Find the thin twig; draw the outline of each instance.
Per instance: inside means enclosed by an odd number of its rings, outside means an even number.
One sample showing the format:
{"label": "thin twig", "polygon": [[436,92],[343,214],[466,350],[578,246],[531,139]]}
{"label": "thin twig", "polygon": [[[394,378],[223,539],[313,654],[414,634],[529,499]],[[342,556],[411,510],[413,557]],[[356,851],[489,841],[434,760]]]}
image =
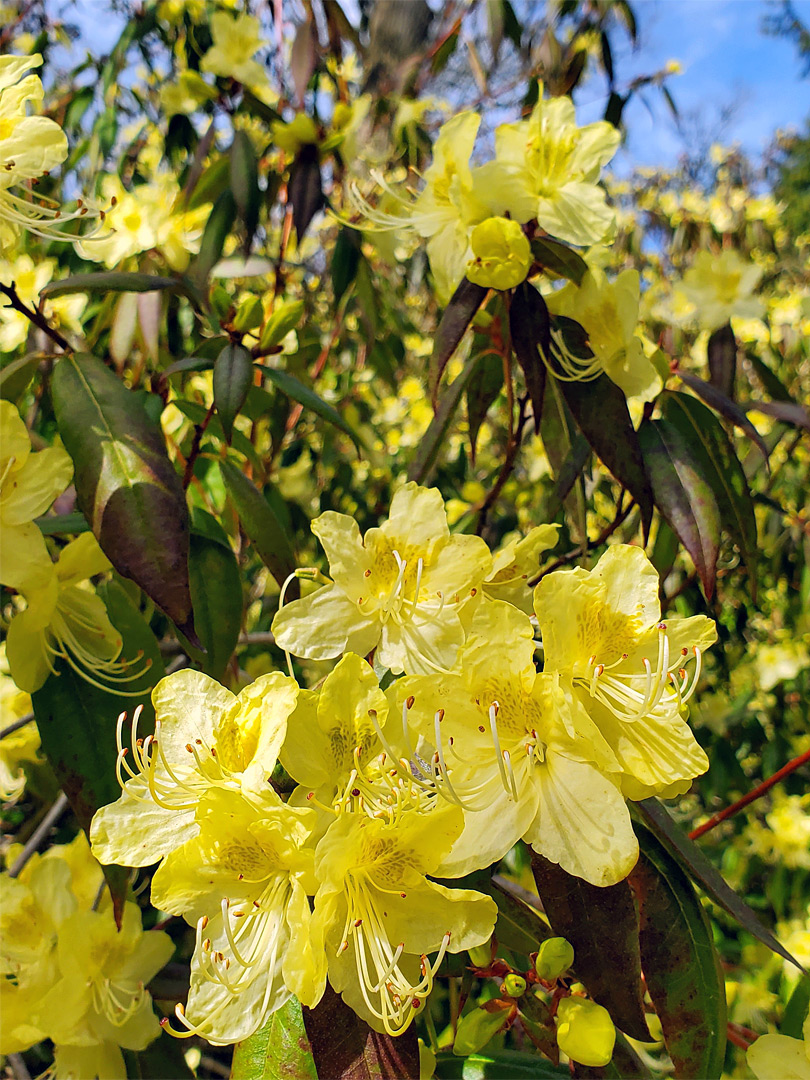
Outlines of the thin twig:
{"label": "thin twig", "polygon": [[[255,631],[253,632],[239,634],[238,645],[265,645],[272,646],[276,643],[272,631]],[[159,643],[159,650],[163,656],[175,656],[186,653],[180,642],[172,639],[165,639]]]}
{"label": "thin twig", "polygon": [[7,1057],[7,1062],[10,1067],[15,1080],[31,1080],[31,1076],[27,1068],[24,1060],[21,1054],[17,1053],[10,1053]]}
{"label": "thin twig", "polygon": [[481,535],[485,525],[488,512],[497,499],[514,468],[521,444],[523,431],[527,420],[526,410],[529,396],[525,395],[520,398],[517,423],[514,430],[510,437],[503,465],[493,487],[483,501],[480,507],[476,534]]}
{"label": "thin twig", "polygon": [[616,513],[613,520],[606,526],[594,540],[578,546],[556,560],[527,582],[528,586],[533,587],[539,582],[541,578],[557,569],[578,558],[586,551],[594,550],[602,545],[623,523],[637,503],[632,498],[626,507],[622,508],[624,491],[622,491]]}
{"label": "thin twig", "polygon": [[17,877],[31,857],[39,848],[46,839],[51,830],[65,811],[69,805],[67,796],[62,791],[38,827],[29,839],[21,852],[8,871],[8,877]]}
{"label": "thin twig", "polygon": [[793,772],[804,764],[810,763],[810,749],[790,761],[785,766],[737,801],[711,817],[703,824],[689,833],[689,839],[695,840],[760,797],[782,779]]}
{"label": "thin twig", "polygon": [[9,287],[0,282],[0,291],[8,298],[10,307],[22,314],[34,325],[42,331],[66,352],[73,352],[72,346],[59,332],[49,325],[43,314],[37,310],[28,308],[22,301],[16,291],[15,283],[13,281]]}
{"label": "thin twig", "polygon": [[206,415],[201,424],[195,426],[195,431],[189,455],[186,461],[182,483],[185,491],[187,489],[193,476],[193,470],[197,459],[199,455],[203,436],[213,416],[215,409],[214,403],[212,403],[208,410]]}
{"label": "thin twig", "polygon": [[30,712],[6,727],[0,730],[0,740],[12,734],[29,723],[34,720],[34,713]]}

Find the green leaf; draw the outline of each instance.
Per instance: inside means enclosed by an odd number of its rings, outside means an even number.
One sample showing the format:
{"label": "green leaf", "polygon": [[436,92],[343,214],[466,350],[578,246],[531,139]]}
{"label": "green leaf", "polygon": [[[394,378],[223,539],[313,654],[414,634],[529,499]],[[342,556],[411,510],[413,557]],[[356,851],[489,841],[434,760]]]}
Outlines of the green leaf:
{"label": "green leaf", "polygon": [[84,515],[79,512],[57,515],[47,515],[34,520],[40,530],[45,536],[77,534],[90,531],[90,527]]}
{"label": "green leaf", "polygon": [[639,430],[639,440],[651,480],[656,505],[693,560],[706,596],[710,598],[714,589],[720,534],[720,511],[712,487],[703,472],[702,465],[695,452],[692,440],[685,438],[680,429],[664,419],[643,422]]}
{"label": "green leaf", "polygon": [[[256,469],[261,469],[262,463],[260,458],[250,440],[237,429],[233,429],[231,446],[247,458]],[[196,425],[201,425],[204,421],[208,410],[202,405],[196,402],[185,401],[179,397],[172,400],[172,404]],[[225,440],[225,435],[219,418],[215,416],[210,420],[206,433],[207,435]],[[212,366],[209,362],[208,367]]]}
{"label": "green leaf", "polygon": [[289,332],[297,328],[300,323],[304,313],[304,301],[298,300],[283,303],[275,307],[272,313],[268,318],[261,333],[260,346],[261,350],[268,350],[274,346],[280,344]]}
{"label": "green leaf", "polygon": [[301,148],[291,168],[287,189],[288,193],[288,201],[292,207],[293,221],[299,245],[303,239],[306,230],[317,212],[323,207],[324,200],[318,150],[314,144],[305,144]]}
{"label": "green leaf", "polygon": [[373,1031],[328,985],[318,1007],[304,1011],[304,1024],[310,1044],[318,1078],[332,1080],[419,1080],[419,1055],[415,1025],[411,1025],[406,1032],[395,1038]]}
{"label": "green leaf", "polygon": [[132,579],[170,617],[191,642],[196,645],[188,576],[188,514],[183,487],[168,457],[162,432],[149,418],[141,403],[101,361],[89,354],[64,355],[55,366],[50,385],[60,435],[74,463],[77,500],[104,552],[121,575]]}
{"label": "green leaf", "polygon": [[458,1056],[465,1056],[477,1052],[485,1047],[494,1036],[504,1028],[509,1018],[510,1006],[491,1012],[479,1007],[472,1010],[461,1018],[458,1025],[453,1045],[453,1053]]}
{"label": "green leaf", "polygon": [[535,433],[539,434],[547,374],[545,360],[549,355],[551,342],[549,313],[546,304],[538,290],[528,282],[524,282],[515,290],[509,313],[509,323],[512,346],[522,369],[526,386],[532,405]]}
{"label": "green leaf", "polygon": [[408,471],[408,478],[423,485],[432,474],[439,451],[445,443],[445,437],[460,403],[461,397],[474,373],[477,371],[480,358],[476,356],[468,359],[463,370],[445,390],[435,414],[421,442]]}
{"label": "green leaf", "polygon": [[259,221],[259,211],[261,203],[261,193],[259,188],[258,167],[256,156],[251,139],[244,130],[238,129],[234,133],[230,153],[230,187],[233,194],[237,210],[246,231],[244,250],[247,255]]}
{"label": "green leaf", "polygon": [[361,257],[362,234],[357,230],[344,225],[340,230],[336,239],[331,262],[331,274],[334,300],[336,306],[355,279]]}
{"label": "green leaf", "polygon": [[46,299],[83,292],[104,291],[102,292],[141,293],[165,290],[183,290],[182,283],[174,279],[143,273],[115,271],[103,271],[75,275],[47,284],[40,292],[40,297]]}
{"label": "green leaf", "polygon": [[289,575],[293,573],[296,567],[295,555],[287,533],[266,498],[246,476],[229,461],[220,461],[219,465],[226,488],[232,499],[245,532],[255,548],[257,553],[281,587]]}
{"label": "green leaf", "polygon": [[497,399],[503,386],[503,360],[498,356],[490,354],[481,356],[476,378],[466,385],[466,400],[471,458],[474,464],[477,438],[481,425],[485,419],[490,408]]}
{"label": "green leaf", "polygon": [[779,1027],[780,1033],[800,1040],[803,1036],[803,1026],[810,1004],[810,976],[803,975],[795,987],[785,1007],[782,1022]]}
{"label": "green leaf", "polygon": [[264,376],[286,395],[348,435],[358,449],[361,445],[360,437],[333,406],[324,401],[315,391],[305,385],[293,375],[277,369],[263,366],[262,371]]}
{"label": "green leaf", "polygon": [[659,518],[655,541],[650,559],[653,565],[662,581],[666,578],[673,566],[678,553],[679,545],[677,536],[664,519]]}
{"label": "green leaf", "polygon": [[650,832],[640,827],[638,833],[641,855],[628,880],[639,905],[639,941],[647,989],[662,1025],[667,1050],[679,1080],[720,1080],[725,1056],[727,1016],[724,979],[712,940],[712,932],[706,914],[685,874]]}
{"label": "green leaf", "polygon": [[214,364],[213,377],[213,392],[215,405],[227,442],[231,442],[234,421],[241,411],[253,382],[253,361],[251,353],[242,345],[231,343],[222,349]]}
{"label": "green leaf", "polygon": [[560,241],[544,238],[532,240],[531,245],[533,255],[544,271],[572,281],[579,287],[588,268],[587,264],[579,253]]}
{"label": "green leaf", "polygon": [[574,948],[574,972],[594,1000],[608,1010],[616,1026],[633,1038],[643,1041],[652,1041],[645,1019],[638,934],[639,928],[638,916],[630,889],[625,881],[606,887],[598,887],[570,875],[560,867],[532,850],[532,868],[541,901],[554,933],[567,939]]}
{"label": "green leaf", "polygon": [[218,681],[222,681],[228,663],[237,645],[241,628],[243,609],[242,586],[238,563],[230,546],[192,529],[190,540],[189,563],[190,583],[197,633],[205,649],[205,655],[198,658],[204,672]]}
{"label": "green leaf", "polygon": [[690,373],[678,369],[677,374],[680,379],[712,408],[723,416],[730,422],[741,429],[745,435],[755,443],[762,454],[767,464],[769,458],[768,449],[764,441],[741,407],[729,398],[715,386]]}
{"label": "green leaf", "polygon": [[571,1080],[571,1072],[567,1067],[555,1066],[538,1055],[520,1051],[503,1050],[489,1055],[474,1054],[465,1059],[461,1059],[452,1054],[438,1054],[435,1075],[440,1080],[559,1080]]}
{"label": "green leaf", "polygon": [[710,483],[722,516],[723,526],[739,548],[742,559],[748,570],[753,595],[756,596],[757,529],[753,503],[747,479],[728,436],[713,412],[692,396],[675,392],[664,392],[662,404],[662,414],[667,421],[676,427],[691,446],[701,464],[703,476]]}
{"label": "green leaf", "polygon": [[212,208],[205,226],[200,245],[200,250],[190,269],[190,275],[198,285],[202,285],[207,281],[212,269],[221,257],[225,241],[230,233],[236,218],[237,208],[234,195],[227,187],[218,197]]}
{"label": "green leaf", "polygon": [[235,1045],[230,1080],[319,1080],[304,1024],[301,1005],[293,996],[279,1009],[272,1014],[265,1025],[251,1037]]}
{"label": "green leaf", "polygon": [[634,429],[624,393],[604,373],[592,381],[558,381],[559,388],[576,422],[596,454],[620,484],[629,492],[640,508],[644,535],[648,534],[653,508],[653,491],[640,444],[640,437]]}
{"label": "green leaf", "polygon": [[[120,584],[112,582],[98,588],[99,594],[106,604],[109,618],[123,638],[122,658],[133,661],[133,671],[140,673],[125,685],[127,694],[113,694],[90,684],[64,661],[57,662],[57,670],[31,698],[44,752],[81,828],[88,833],[93,815],[98,808],[116,800],[121,795],[116,773],[117,748],[116,739],[117,718],[123,709],[131,712],[139,705],[143,705],[138,734],[145,735],[154,730],[154,714],[149,693],[165,672],[154,636]],[[127,884],[128,872],[118,867],[104,867],[118,919],[121,915]]]}
{"label": "green leaf", "polygon": [[194,1075],[186,1063],[184,1055],[184,1043],[166,1034],[162,1034],[145,1049],[137,1052],[122,1048],[128,1077],[132,1080],[166,1080],[170,1077],[174,1080],[193,1080]]}
{"label": "green leaf", "polygon": [[673,820],[664,806],[657,799],[649,798],[632,805],[643,815],[644,821],[670,855],[676,860],[688,876],[716,903],[735,919],[741,926],[769,948],[803,972],[802,966],[761,922],[752,909],[730,887],[702,851]]}
{"label": "green leaf", "polygon": [[710,376],[709,383],[729,399],[733,398],[733,392],[736,373],[737,357],[737,343],[730,322],[712,332],[707,345],[707,357]]}
{"label": "green leaf", "polygon": [[463,278],[455,291],[443,313],[434,337],[434,343],[429,370],[429,384],[435,408],[439,382],[447,364],[463,338],[464,334],[487,294],[487,289]]}
{"label": "green leaf", "polygon": [[499,942],[509,949],[523,955],[527,956],[536,951],[542,942],[552,935],[548,925],[532,907],[517,895],[513,885],[498,875],[492,875],[490,886],[475,884],[479,891],[486,891],[495,901],[498,908],[498,915],[494,932]]}
{"label": "green leaf", "polygon": [[12,361],[0,368],[0,399],[15,402],[22,396],[36,373],[42,358],[41,353],[29,353]]}

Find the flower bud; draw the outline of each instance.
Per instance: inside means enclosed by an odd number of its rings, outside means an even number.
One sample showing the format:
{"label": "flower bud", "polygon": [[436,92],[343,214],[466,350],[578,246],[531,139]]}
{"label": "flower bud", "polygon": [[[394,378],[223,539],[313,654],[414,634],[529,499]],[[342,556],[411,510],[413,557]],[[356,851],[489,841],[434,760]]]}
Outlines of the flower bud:
{"label": "flower bud", "polygon": [[514,287],[524,280],[533,261],[529,242],[517,221],[502,217],[491,217],[476,225],[472,232],[470,242],[475,258],[467,264],[466,277],[474,283],[485,287],[506,290]]}
{"label": "flower bud", "polygon": [[559,1002],[556,1017],[558,1046],[572,1061],[591,1067],[602,1067],[611,1061],[615,1041],[615,1028],[608,1012],[601,1006],[584,998],[573,996],[564,998]]}
{"label": "flower bud", "polygon": [[489,943],[476,946],[468,950],[471,963],[477,968],[487,968],[491,961],[491,952]]}
{"label": "flower bud", "polygon": [[535,963],[535,969],[539,978],[548,982],[555,980],[573,964],[574,956],[574,949],[564,937],[554,937],[546,940],[541,944]]}
{"label": "flower bud", "polygon": [[510,973],[505,977],[500,989],[502,994],[512,998],[519,998],[524,994],[527,988],[527,983],[525,978],[515,973]]}

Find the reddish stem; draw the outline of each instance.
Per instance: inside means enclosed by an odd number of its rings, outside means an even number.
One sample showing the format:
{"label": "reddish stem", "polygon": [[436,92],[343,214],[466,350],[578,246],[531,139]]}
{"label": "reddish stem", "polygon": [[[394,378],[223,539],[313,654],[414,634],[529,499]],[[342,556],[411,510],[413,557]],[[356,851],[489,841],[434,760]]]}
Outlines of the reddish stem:
{"label": "reddish stem", "polygon": [[721,822],[729,818],[764,794],[779,781],[803,765],[810,762],[810,749],[790,761],[785,766],[737,801],[714,815],[706,822],[689,833],[689,838],[693,841],[712,829]]}

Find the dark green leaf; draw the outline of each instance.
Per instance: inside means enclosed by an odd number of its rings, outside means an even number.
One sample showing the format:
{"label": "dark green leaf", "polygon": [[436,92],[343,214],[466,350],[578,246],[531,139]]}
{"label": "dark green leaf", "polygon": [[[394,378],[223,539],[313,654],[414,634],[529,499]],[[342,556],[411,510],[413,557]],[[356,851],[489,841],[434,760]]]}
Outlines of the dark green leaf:
{"label": "dark green leaf", "polygon": [[562,242],[545,237],[531,241],[532,254],[544,271],[572,281],[579,287],[588,267],[581,255]]}
{"label": "dark green leaf", "polygon": [[34,520],[41,532],[46,536],[69,534],[77,534],[90,531],[90,527],[84,515],[78,511],[74,513],[47,515]]}
{"label": "dark green leaf", "polygon": [[266,1024],[252,1036],[235,1046],[230,1080],[319,1080],[304,1024],[301,1005],[294,997],[270,1016]]}
{"label": "dark green leaf", "polygon": [[709,373],[709,381],[720,393],[732,399],[736,372],[737,352],[737,343],[730,322],[711,333],[707,346],[707,353]]}
{"label": "dark green leaf", "polygon": [[650,558],[653,565],[662,581],[666,578],[673,566],[678,553],[679,545],[678,538],[667,522],[659,518],[655,542]]}
{"label": "dark green leaf", "polygon": [[753,503],[746,476],[729,439],[714,413],[692,396],[675,392],[664,392],[662,410],[664,418],[678,429],[692,448],[701,464],[703,475],[713,489],[722,517],[723,525],[739,548],[742,559],[748,570],[753,595],[756,596],[757,529]]}
{"label": "dark green leaf", "polygon": [[200,174],[199,178],[187,196],[185,205],[189,211],[213,202],[216,200],[228,184],[230,176],[230,162],[228,156],[224,154],[215,160]]}
{"label": "dark green leaf", "polygon": [[688,372],[678,369],[677,374],[680,379],[712,408],[742,430],[759,448],[767,464],[768,461],[768,449],[762,438],[741,407],[731,400],[713,385]]}
{"label": "dark green leaf", "polygon": [[290,170],[288,185],[288,201],[292,206],[293,222],[300,245],[306,231],[313,218],[323,205],[324,201],[318,150],[314,144],[303,144]]}
{"label": "dark green leaf", "polygon": [[[262,465],[261,460],[249,439],[236,428],[232,433],[232,447],[246,457],[256,469],[260,469]],[[204,406],[196,402],[185,401],[180,398],[175,398],[172,403],[197,426],[205,421],[207,410]],[[225,440],[225,435],[218,417],[214,416],[210,421],[207,428],[207,435]]]}
{"label": "dark green leaf", "polygon": [[374,1031],[327,985],[324,997],[316,1008],[303,1010],[304,1025],[308,1036],[318,1077],[330,1080],[418,1080],[420,1074],[417,1035],[413,1023],[405,1033],[395,1038]]}
{"label": "dark green leaf", "polygon": [[305,385],[294,376],[284,371],[264,366],[262,372],[264,376],[286,395],[348,435],[358,449],[362,443],[359,436],[332,405],[324,401],[315,391]]}
{"label": "dark green leaf", "polygon": [[183,1043],[167,1034],[163,1034],[142,1051],[122,1050],[127,1068],[127,1077],[131,1080],[166,1080],[170,1077],[174,1080],[193,1080],[194,1075],[185,1061]]}
{"label": "dark green leaf", "polygon": [[95,92],[95,87],[91,86],[86,86],[77,90],[73,96],[65,111],[63,124],[63,128],[70,130],[70,129],[78,126],[82,118],[93,101]]}
{"label": "dark green leaf", "polygon": [[558,470],[554,488],[550,497],[547,508],[547,515],[549,520],[553,520],[579,477],[587,465],[591,452],[590,446],[585,436],[581,434],[576,435],[569,451]]}
{"label": "dark green leaf", "polygon": [[774,417],[780,421],[810,432],[810,413],[800,405],[791,401],[773,401],[769,402],[746,402],[746,408],[763,412]]}
{"label": "dark green leaf", "polygon": [[478,432],[491,406],[497,399],[503,385],[503,360],[498,356],[490,354],[481,357],[477,372],[467,385],[466,398],[471,458],[474,464]]}
{"label": "dark green leaf", "polygon": [[509,949],[525,956],[537,951],[538,947],[551,933],[547,924],[527,901],[522,900],[514,885],[498,875],[493,875],[489,887],[485,884],[474,886],[481,891],[485,891],[494,899],[498,907],[495,935],[500,943]]}
{"label": "dark green leaf", "polygon": [[594,1000],[608,1009],[616,1026],[636,1040],[652,1041],[645,1019],[638,934],[639,927],[638,916],[629,886],[623,881],[609,887],[598,887],[570,875],[556,864],[532,851],[532,867],[540,898],[554,933],[567,939],[574,948],[574,972]]}
{"label": "dark green leaf", "polygon": [[251,139],[244,130],[238,129],[234,133],[233,140],[230,150],[230,186],[239,216],[246,230],[245,255],[247,255],[258,224],[261,201],[261,193],[259,189],[257,160]]}
{"label": "dark green leaf", "polygon": [[215,361],[210,358],[199,356],[190,356],[174,362],[160,373],[161,380],[165,380],[171,375],[181,372],[188,371],[201,371],[213,368]]}
{"label": "dark green leaf", "polygon": [[648,534],[653,508],[653,491],[638,435],[633,427],[624,393],[604,373],[592,381],[558,381],[559,388],[575,420],[594,451],[616,479],[633,497],[640,508],[644,535]]}
{"label": "dark green leaf", "polygon": [[358,231],[347,226],[343,226],[338,233],[333,252],[331,266],[331,274],[334,299],[336,306],[355,279],[361,256],[362,235]]}
{"label": "dark green leaf", "polygon": [[686,873],[710,898],[727,912],[746,930],[773,951],[803,971],[801,964],[784,948],[770,931],[760,922],[759,918],[731,888],[701,850],[673,820],[664,806],[657,799],[649,798],[635,804],[647,824],[660,842]]}
{"label": "dark green leaf", "polygon": [[639,941],[647,989],[662,1025],[667,1050],[679,1080],[720,1080],[725,1056],[727,1016],[724,979],[712,940],[712,933],[706,914],[685,874],[650,832],[639,827],[640,858],[628,879],[639,906]]}
{"label": "dark green leaf", "polygon": [[693,560],[706,596],[710,598],[714,589],[720,530],[720,513],[715,496],[692,446],[677,427],[665,420],[646,420],[639,429],[639,439],[652,484],[656,505]]}
{"label": "dark green leaf", "polygon": [[94,134],[97,138],[102,157],[106,158],[112,150],[118,131],[118,110],[114,107],[109,105],[97,118],[93,127]]}
{"label": "dark green leaf", "polygon": [[434,337],[434,346],[430,362],[429,383],[435,408],[439,382],[446,365],[460,343],[466,330],[483,302],[488,290],[463,278],[450,300],[443,313]]}
{"label": "dark green leaf", "polygon": [[193,530],[190,539],[189,566],[191,592],[197,633],[205,649],[205,655],[198,657],[202,668],[212,678],[222,681],[228,663],[238,643],[243,611],[242,587],[238,564],[230,547]]}
{"label": "dark green leaf", "polygon": [[802,975],[795,987],[787,1003],[779,1029],[781,1034],[794,1038],[801,1039],[803,1035],[803,1025],[808,1013],[808,1008],[810,1004],[810,976]]}
{"label": "dark green leaf", "polygon": [[532,405],[535,433],[539,433],[547,374],[545,361],[549,355],[551,342],[549,313],[544,300],[536,288],[527,281],[519,285],[514,294],[509,313],[510,334],[513,348],[522,369],[526,386]]}
{"label": "dark green leaf", "polygon": [[208,217],[200,244],[200,250],[190,269],[190,275],[198,285],[203,285],[207,280],[213,267],[221,257],[225,241],[230,233],[236,220],[237,208],[234,194],[227,188],[221,192],[214,204]]}
{"label": "dark green leaf", "polygon": [[0,368],[0,399],[15,402],[19,399],[28,387],[35,374],[42,359],[41,353],[29,353],[12,361]]}
{"label": "dark green leaf", "polygon": [[503,0],[504,18],[504,35],[511,40],[517,50],[521,48],[522,28],[516,16],[512,3],[508,0]]}
{"label": "dark green leaf", "polygon": [[609,86],[612,88],[614,80],[614,71],[612,53],[609,39],[607,34],[604,30],[600,30],[600,40],[602,61],[605,72],[607,74]]}
{"label": "dark green leaf", "polygon": [[225,485],[233,501],[244,530],[257,552],[280,586],[296,569],[296,559],[289,537],[266,498],[246,476],[229,461],[220,461],[220,468]]}
{"label": "dark green leaf", "polygon": [[213,373],[213,394],[217,413],[227,440],[230,445],[234,421],[241,411],[253,382],[253,359],[251,354],[243,345],[231,343],[221,351],[215,363]]}
{"label": "dark green leaf", "polygon": [[605,110],[604,116],[604,120],[610,123],[615,127],[620,127],[622,118],[623,110],[629,98],[613,91],[609,95],[608,103]]}
{"label": "dark green leaf", "polygon": [[456,49],[459,38],[459,32],[456,30],[447,37],[436,52],[433,58],[431,66],[431,74],[434,76],[440,73],[446,66],[450,57]]}
{"label": "dark green leaf", "polygon": [[144,293],[153,291],[182,289],[182,284],[174,279],[144,273],[113,271],[107,271],[74,275],[48,284],[40,292],[40,298],[51,299],[64,295],[91,291]]}
{"label": "dark green leaf", "polygon": [[571,1080],[571,1073],[567,1067],[555,1066],[537,1054],[519,1051],[504,1050],[490,1055],[471,1055],[465,1059],[461,1059],[451,1054],[438,1054],[435,1075],[440,1080]]}
{"label": "dark green leaf", "polygon": [[439,402],[438,408],[421,442],[408,471],[408,478],[422,484],[426,483],[432,474],[440,450],[445,443],[445,438],[460,403],[461,397],[478,366],[480,357],[471,357],[467,361],[463,370],[446,389]]}
{"label": "dark green leaf", "polygon": [[74,463],[78,506],[87,518],[102,548],[118,572],[134,581],[176,624],[192,643],[196,645],[188,577],[188,514],[181,482],[167,455],[162,433],[147,415],[141,403],[101,361],[89,354],[65,355],[56,364],[50,385],[60,435]]}
{"label": "dark green leaf", "polygon": [[746,351],[746,359],[753,369],[755,379],[751,380],[756,390],[760,388],[775,401],[793,401],[792,396],[786,387],[771,369],[767,366],[754,349]]}

